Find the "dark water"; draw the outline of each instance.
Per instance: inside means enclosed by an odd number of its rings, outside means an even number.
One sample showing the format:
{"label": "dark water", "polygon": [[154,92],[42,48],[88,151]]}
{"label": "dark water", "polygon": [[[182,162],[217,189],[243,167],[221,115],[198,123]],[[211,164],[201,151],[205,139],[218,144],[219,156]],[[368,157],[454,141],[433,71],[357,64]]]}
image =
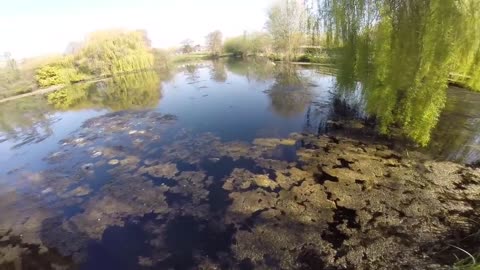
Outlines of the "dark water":
{"label": "dark water", "polygon": [[[189,269],[201,262],[204,267],[251,269],[253,265],[241,255],[232,261],[232,252],[243,253],[231,247],[237,245],[233,235],[239,231],[251,231],[251,221],[266,210],[261,208],[236,228],[232,220],[244,218],[230,211],[233,199],[225,185],[227,180],[245,177],[250,174],[257,175],[257,185],[272,193],[280,191],[270,181],[276,178],[275,167],[265,165],[266,159],[286,163],[289,171],[297,158],[295,142],[277,140],[296,132],[323,133],[342,129],[349,123],[362,131],[365,125],[361,92],[346,95],[335,91],[335,77],[313,67],[283,66],[261,61],[240,62],[222,61],[187,65],[167,74],[135,74],[63,90],[47,97],[34,97],[0,105],[0,209],[3,215],[0,222],[0,248],[12,245],[34,250],[21,258],[39,263],[65,265],[75,264],[84,269],[132,269],[152,267],[158,269]],[[480,157],[480,106],[480,95],[453,87],[448,93],[447,106],[425,152],[435,158],[467,163],[476,162]],[[267,265],[274,268],[279,263],[272,259],[264,258]],[[41,247],[49,247],[48,253],[40,253]],[[249,192],[252,187],[241,188]]]}

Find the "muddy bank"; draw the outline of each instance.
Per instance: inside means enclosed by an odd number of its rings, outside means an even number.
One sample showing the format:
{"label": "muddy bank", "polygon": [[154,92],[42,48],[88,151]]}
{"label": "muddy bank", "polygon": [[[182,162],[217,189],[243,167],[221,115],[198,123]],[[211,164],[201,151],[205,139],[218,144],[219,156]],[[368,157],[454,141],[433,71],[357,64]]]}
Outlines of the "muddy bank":
{"label": "muddy bank", "polygon": [[58,151],[45,158],[52,165],[44,171],[12,174],[17,178],[14,185],[6,185],[0,194],[2,217],[0,221],[0,269],[33,264],[39,269],[107,269],[264,269],[445,269],[457,260],[455,256],[466,257],[450,245],[458,246],[472,253],[479,252],[478,233],[480,229],[480,170],[448,162],[439,162],[417,158],[413,152],[405,156],[383,144],[368,143],[340,136],[318,136],[294,133],[288,138],[259,138],[251,142],[223,141],[212,133],[196,133],[175,127],[176,117],[152,112],[125,112],[107,115],[87,121],[79,131],[60,143]]}

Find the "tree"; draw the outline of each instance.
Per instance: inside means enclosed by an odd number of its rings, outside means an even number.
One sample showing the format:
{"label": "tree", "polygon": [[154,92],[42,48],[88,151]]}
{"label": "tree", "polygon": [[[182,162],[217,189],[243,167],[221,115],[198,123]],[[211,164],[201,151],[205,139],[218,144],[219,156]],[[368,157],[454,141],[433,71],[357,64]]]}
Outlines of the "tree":
{"label": "tree", "polygon": [[273,39],[274,48],[278,52],[284,55],[287,60],[295,58],[302,44],[307,28],[307,13],[303,4],[297,0],[280,0],[272,6],[268,12],[268,19],[266,26]]}
{"label": "tree", "polygon": [[114,30],[112,31],[103,31],[95,32],[89,35],[84,43],[78,51],[72,55],[68,55],[58,60],[49,63],[41,67],[36,70],[36,77],[37,81],[40,86],[48,86],[58,84],[67,84],[84,80],[88,78],[106,76],[136,71],[149,70],[154,67],[154,57],[149,40],[146,36],[146,32],[141,30],[131,31]]}
{"label": "tree", "polygon": [[244,35],[230,38],[225,41],[224,48],[226,52],[234,54],[236,56],[240,56],[244,57],[250,55],[256,55],[269,54],[271,51],[271,40],[270,36],[266,33],[262,32],[255,32],[253,33],[244,33]]}
{"label": "tree", "polygon": [[181,49],[183,53],[191,53],[193,50],[193,42],[194,44],[193,40],[189,39],[185,39],[185,40],[181,42],[182,46],[182,49]]}
{"label": "tree", "polygon": [[246,39],[244,36],[239,36],[231,38],[230,38],[226,40],[224,46],[224,50],[227,52],[239,57],[244,57],[248,55],[250,50]]}
{"label": "tree", "polygon": [[80,81],[87,78],[87,74],[82,73],[77,70],[74,64],[74,60],[73,56],[68,56],[61,59],[43,66],[36,70],[36,80],[39,86],[45,87],[53,85],[68,84]]}
{"label": "tree", "polygon": [[17,64],[16,60],[12,57],[10,52],[5,52],[3,57],[4,59],[5,65],[4,69],[7,82],[12,82],[19,79],[20,73]]}
{"label": "tree", "polygon": [[154,65],[154,57],[145,31],[128,31],[115,30],[111,31],[101,31],[93,33],[89,35],[85,44],[79,53],[75,56],[76,60],[75,64],[80,66],[81,69],[87,70],[96,76],[101,76],[134,71],[151,69]]}
{"label": "tree", "polygon": [[396,1],[386,0],[322,0],[322,19],[326,27],[329,45],[339,52],[336,61],[338,65],[337,84],[341,90],[355,90],[361,87],[366,101],[366,111],[377,118],[379,131],[386,134],[391,133],[391,126],[400,127],[404,135],[423,146],[429,144],[431,132],[437,123],[446,101],[446,91],[452,71],[456,71],[468,86],[475,88],[476,82],[480,82],[480,16],[478,0],[444,0],[440,1],[430,0],[423,1],[411,0]]}
{"label": "tree", "polygon": [[208,34],[206,37],[206,41],[207,47],[210,52],[212,56],[217,57],[221,54],[223,46],[223,40],[222,42],[223,37],[221,32],[217,30]]}

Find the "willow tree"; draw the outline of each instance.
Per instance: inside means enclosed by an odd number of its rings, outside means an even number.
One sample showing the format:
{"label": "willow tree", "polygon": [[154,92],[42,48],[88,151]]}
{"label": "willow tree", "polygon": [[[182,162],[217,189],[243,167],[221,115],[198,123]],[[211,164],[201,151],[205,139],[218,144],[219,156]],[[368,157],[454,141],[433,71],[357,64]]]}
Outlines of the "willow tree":
{"label": "willow tree", "polygon": [[150,69],[154,66],[154,57],[150,46],[150,42],[146,36],[145,31],[129,31],[114,30],[110,31],[101,31],[90,34],[82,48],[76,57],[78,65],[83,69],[93,73],[94,75],[101,76]]}
{"label": "willow tree", "polygon": [[458,41],[459,47],[458,54],[455,58],[454,71],[451,75],[453,80],[470,88],[477,91],[480,91],[480,1],[476,0],[463,0],[459,6],[462,15],[461,20],[461,28],[458,30],[461,31],[461,35]]}
{"label": "willow tree", "polygon": [[[422,145],[429,143],[431,131],[437,122],[446,100],[446,90],[452,70],[459,69],[470,85],[475,85],[476,72],[478,61],[472,60],[472,56],[478,57],[478,9],[473,10],[476,0],[406,0],[402,1],[380,0],[320,0],[319,5],[322,9],[322,17],[330,45],[339,48],[338,61],[338,84],[342,89],[355,88],[358,81],[364,89],[367,105],[367,111],[379,119],[379,132],[389,133],[391,125],[399,125],[405,135]],[[470,38],[469,45],[462,44],[463,40]],[[469,16],[469,12],[477,15]]]}

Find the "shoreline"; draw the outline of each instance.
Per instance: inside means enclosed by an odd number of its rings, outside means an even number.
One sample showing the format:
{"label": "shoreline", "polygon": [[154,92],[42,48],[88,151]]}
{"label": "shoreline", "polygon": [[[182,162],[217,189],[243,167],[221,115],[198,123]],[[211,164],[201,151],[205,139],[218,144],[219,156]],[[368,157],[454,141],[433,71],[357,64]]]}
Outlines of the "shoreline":
{"label": "shoreline", "polygon": [[46,88],[42,88],[35,90],[31,92],[13,96],[1,99],[0,100],[0,104],[3,103],[10,101],[16,100],[25,97],[38,95],[45,94],[56,91],[61,89],[66,86],[64,85],[54,85]]}
{"label": "shoreline", "polygon": [[[6,102],[15,100],[30,96],[40,95],[45,94],[59,90],[66,86],[64,83],[60,85],[55,85],[44,88],[36,89],[31,92],[12,96],[0,99],[0,104]],[[294,65],[313,66],[327,68],[332,70],[336,70],[335,65],[330,64],[309,62],[289,61],[275,61],[267,57],[273,63],[286,63]],[[216,60],[202,55],[203,56],[197,57],[193,57],[189,59],[183,59],[179,61],[176,60],[172,61],[176,64],[199,61],[211,61]],[[468,90],[474,92],[480,93],[480,92],[474,89],[468,87],[463,84],[449,78],[448,83],[449,86],[457,86]],[[94,79],[91,79],[74,83],[72,84],[83,83],[88,83],[101,81],[109,78],[113,76],[107,76],[105,77],[98,77]],[[228,58],[233,56],[231,55],[225,54],[218,57],[219,58]],[[125,72],[127,73],[117,74],[118,75],[122,75],[127,74],[133,72]],[[330,75],[334,73],[334,72],[328,72]]]}
{"label": "shoreline", "polygon": [[[31,92],[18,95],[11,96],[6,98],[0,99],[0,104],[3,103],[19,99],[26,97],[31,96],[46,94],[60,90],[65,87],[69,85],[73,85],[83,83],[93,83],[106,80],[114,76],[106,76],[104,77],[99,77],[86,80],[77,82],[71,84],[67,84],[53,85],[45,88],[41,88],[34,90]],[[125,75],[133,72],[127,72],[129,73],[116,74],[119,75]],[[141,71],[135,71],[138,72],[143,72]]]}

